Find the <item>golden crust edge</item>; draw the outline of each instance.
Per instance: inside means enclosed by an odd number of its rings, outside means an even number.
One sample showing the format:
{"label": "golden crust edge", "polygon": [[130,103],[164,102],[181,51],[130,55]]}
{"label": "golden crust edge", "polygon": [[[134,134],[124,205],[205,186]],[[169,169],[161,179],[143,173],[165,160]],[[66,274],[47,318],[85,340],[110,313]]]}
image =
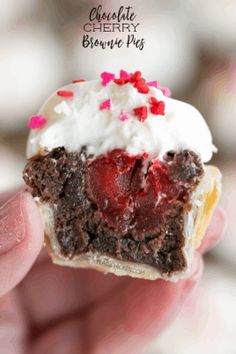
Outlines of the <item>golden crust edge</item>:
{"label": "golden crust edge", "polygon": [[222,176],[220,171],[217,167],[213,166],[207,166],[208,170],[209,171],[212,179],[212,186],[208,186],[205,191],[200,198],[200,200],[203,204],[203,210],[201,213],[197,213],[195,221],[194,219],[195,229],[195,248],[199,247],[207,229],[210,223],[212,216],[219,201],[221,193],[221,182]]}

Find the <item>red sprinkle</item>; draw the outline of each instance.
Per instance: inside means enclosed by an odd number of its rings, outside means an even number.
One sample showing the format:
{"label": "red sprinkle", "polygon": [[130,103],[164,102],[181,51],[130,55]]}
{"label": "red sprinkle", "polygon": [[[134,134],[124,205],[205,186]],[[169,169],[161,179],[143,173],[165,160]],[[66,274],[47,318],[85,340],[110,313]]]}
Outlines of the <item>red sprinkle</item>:
{"label": "red sprinkle", "polygon": [[126,113],[121,113],[119,117],[120,121],[124,122],[124,121],[128,120],[128,114]]}
{"label": "red sprinkle", "polygon": [[147,94],[149,92],[149,88],[147,84],[146,85],[146,81],[143,77],[142,79],[142,75],[140,71],[136,71],[133,75],[132,73],[129,79],[129,82],[133,83],[135,88],[137,88],[138,92],[143,94]]}
{"label": "red sprinkle", "polygon": [[106,85],[115,79],[115,75],[112,73],[106,72],[102,72],[100,76],[102,80],[102,86],[108,86]]}
{"label": "red sprinkle", "polygon": [[67,98],[72,97],[74,96],[74,92],[70,91],[62,90],[58,91],[57,90],[57,95],[62,97],[66,97]]}
{"label": "red sprinkle", "polygon": [[99,109],[102,110],[111,110],[111,99],[108,99],[104,101],[100,104]]}
{"label": "red sprinkle", "polygon": [[81,79],[77,79],[79,80],[73,80],[72,83],[78,83],[85,82],[85,80]]}
{"label": "red sprinkle", "polygon": [[33,115],[35,116],[31,116],[31,117],[28,124],[28,128],[33,129],[37,129],[42,127],[46,124],[47,120],[44,116],[40,115]]}
{"label": "red sprinkle", "polygon": [[140,78],[141,79],[142,74],[141,73],[140,71],[136,71],[135,73],[131,74],[130,78],[129,79],[130,82],[133,83],[137,82]]}
{"label": "red sprinkle", "polygon": [[147,85],[150,86],[157,88],[159,87],[159,85],[158,81],[154,80],[156,81],[153,81],[147,82]]}
{"label": "red sprinkle", "polygon": [[149,88],[146,83],[144,79],[142,78],[139,79],[135,82],[134,87],[136,87],[139,93],[146,94],[149,92]]}
{"label": "red sprinkle", "polygon": [[121,70],[120,73],[120,78],[116,79],[114,79],[114,83],[115,83],[120,86],[130,83],[137,89],[139,93],[146,94],[149,92],[149,88],[144,78],[142,78],[142,75],[140,71],[136,71],[135,73],[131,74],[123,70]]}
{"label": "red sprinkle", "polygon": [[157,97],[150,97],[148,101],[151,105],[150,110],[152,114],[159,115],[164,115],[165,113],[165,103],[163,101],[159,101],[155,98]]}
{"label": "red sprinkle", "polygon": [[123,70],[120,70],[120,78],[130,78],[131,74],[130,75],[127,71]]}
{"label": "red sprinkle", "polygon": [[171,97],[171,90],[167,87],[160,87],[161,92],[162,90],[163,95],[167,97]]}
{"label": "red sprinkle", "polygon": [[114,83],[115,83],[120,86],[124,85],[129,82],[129,78],[120,78],[118,79],[114,79]]}
{"label": "red sprinkle", "polygon": [[142,106],[138,107],[134,109],[133,110],[135,116],[137,116],[140,122],[143,122],[147,119],[148,115],[148,111],[146,106]]}
{"label": "red sprinkle", "polygon": [[158,104],[151,106],[150,110],[152,114],[157,115],[164,115],[165,113],[165,103],[163,101],[159,101],[161,102],[158,102]]}
{"label": "red sprinkle", "polygon": [[151,105],[156,105],[160,102],[155,98],[157,97],[150,97],[148,101]]}

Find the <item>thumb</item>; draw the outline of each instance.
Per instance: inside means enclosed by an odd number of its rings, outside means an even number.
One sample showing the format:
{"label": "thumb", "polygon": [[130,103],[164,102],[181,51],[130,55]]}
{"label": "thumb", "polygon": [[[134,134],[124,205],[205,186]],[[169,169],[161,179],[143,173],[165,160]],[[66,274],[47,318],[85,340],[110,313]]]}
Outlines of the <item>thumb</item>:
{"label": "thumb", "polygon": [[19,283],[29,270],[41,249],[43,241],[43,228],[38,209],[33,199],[29,193],[25,192],[20,192],[7,202],[0,208],[0,296],[4,295]]}

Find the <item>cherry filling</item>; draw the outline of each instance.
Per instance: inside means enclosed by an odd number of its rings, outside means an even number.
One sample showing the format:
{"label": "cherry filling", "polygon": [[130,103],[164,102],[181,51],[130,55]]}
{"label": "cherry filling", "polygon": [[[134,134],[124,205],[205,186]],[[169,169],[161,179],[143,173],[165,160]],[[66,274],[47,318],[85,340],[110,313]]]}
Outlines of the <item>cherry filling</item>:
{"label": "cherry filling", "polygon": [[178,200],[183,201],[185,192],[183,184],[171,180],[168,168],[168,161],[157,161],[149,162],[147,154],[132,156],[121,150],[114,150],[106,155],[97,158],[88,164],[88,170],[86,180],[87,186],[86,191],[88,196],[97,206],[102,215],[110,226],[115,228],[125,234],[129,228],[135,228],[141,232],[153,229],[156,225],[160,216],[160,211],[163,206]]}

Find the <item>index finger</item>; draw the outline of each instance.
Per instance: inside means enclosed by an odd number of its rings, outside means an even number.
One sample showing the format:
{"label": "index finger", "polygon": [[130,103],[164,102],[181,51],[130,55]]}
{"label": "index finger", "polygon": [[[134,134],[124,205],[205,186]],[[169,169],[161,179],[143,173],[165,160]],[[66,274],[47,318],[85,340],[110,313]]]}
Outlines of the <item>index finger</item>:
{"label": "index finger", "polygon": [[41,249],[43,241],[43,227],[37,206],[29,193],[23,192],[18,193],[0,208],[0,296],[5,294],[15,287],[18,282],[23,278],[30,268]]}

